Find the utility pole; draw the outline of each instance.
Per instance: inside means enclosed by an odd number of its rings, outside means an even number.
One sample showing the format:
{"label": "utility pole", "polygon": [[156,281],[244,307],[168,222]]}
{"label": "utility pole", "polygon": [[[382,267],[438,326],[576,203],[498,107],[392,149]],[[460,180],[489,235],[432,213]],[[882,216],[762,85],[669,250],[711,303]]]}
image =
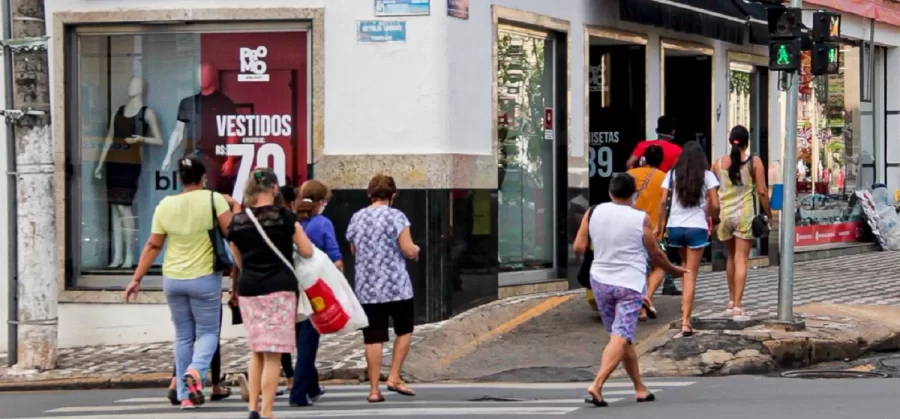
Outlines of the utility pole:
{"label": "utility pole", "polygon": [[812,65],[806,71],[815,76],[839,73],[839,46],[837,42],[840,37],[841,16],[836,13],[817,11],[813,17],[814,25],[809,33],[803,33],[802,12],[802,0],[791,0],[790,7],[776,6],[768,8],[768,18],[770,37],[770,70],[784,72],[787,80],[786,87],[788,96],[783,164],[783,198],[780,222],[780,250],[778,296],[778,322],[789,325],[794,324],[793,303],[796,179],[795,172],[797,157],[797,124],[801,66],[800,59],[802,51],[809,51]]}
{"label": "utility pole", "polygon": [[9,109],[2,112],[8,125],[12,125],[14,137],[11,148],[15,154],[15,168],[10,168],[10,175],[15,177],[16,199],[16,246],[18,315],[14,323],[17,327],[17,362],[14,368],[19,371],[48,370],[56,367],[58,351],[58,321],[57,316],[59,267],[56,245],[56,214],[58,210],[54,197],[63,192],[64,184],[54,185],[54,151],[54,147],[51,123],[49,72],[45,12],[43,0],[0,0],[5,2],[6,25],[11,29],[6,31],[3,54],[11,57],[12,76],[13,103],[5,104]]}

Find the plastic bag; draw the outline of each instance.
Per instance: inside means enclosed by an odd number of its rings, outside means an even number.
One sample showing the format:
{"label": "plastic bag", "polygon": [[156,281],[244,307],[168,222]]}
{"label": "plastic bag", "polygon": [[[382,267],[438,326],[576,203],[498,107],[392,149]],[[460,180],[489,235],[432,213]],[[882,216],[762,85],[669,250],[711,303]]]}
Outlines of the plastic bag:
{"label": "plastic bag", "polygon": [[321,334],[345,333],[368,327],[368,320],[355,294],[342,273],[322,251],[314,247],[313,254],[310,258],[296,257],[294,263],[295,273],[303,291],[298,304],[298,322],[309,318],[316,330]]}

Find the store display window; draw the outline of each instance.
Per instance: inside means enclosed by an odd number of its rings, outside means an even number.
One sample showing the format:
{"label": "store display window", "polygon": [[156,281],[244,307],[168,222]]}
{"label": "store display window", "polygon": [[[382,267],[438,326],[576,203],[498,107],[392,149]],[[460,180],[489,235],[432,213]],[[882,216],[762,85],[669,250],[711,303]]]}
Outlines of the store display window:
{"label": "store display window", "polygon": [[858,241],[863,236],[862,214],[851,198],[857,187],[857,179],[860,168],[860,145],[863,135],[858,128],[860,111],[860,87],[859,47],[844,45],[840,49],[841,74],[814,77],[810,74],[811,56],[804,51],[800,83],[800,100],[798,108],[796,180],[797,191],[795,244],[800,247]]}
{"label": "store display window", "polygon": [[[272,167],[283,184],[298,185],[307,177],[310,114],[309,79],[309,32],[301,24],[274,26],[257,24],[195,25],[188,26],[80,27],[67,32],[67,166],[73,168],[67,175],[67,275],[70,285],[89,287],[125,286],[148,237],[154,208],[164,197],[181,192],[182,186],[176,174],[177,160],[192,155],[201,158],[207,166],[207,188],[241,199],[244,181],[255,167]],[[158,274],[163,255],[159,255],[151,274]]]}

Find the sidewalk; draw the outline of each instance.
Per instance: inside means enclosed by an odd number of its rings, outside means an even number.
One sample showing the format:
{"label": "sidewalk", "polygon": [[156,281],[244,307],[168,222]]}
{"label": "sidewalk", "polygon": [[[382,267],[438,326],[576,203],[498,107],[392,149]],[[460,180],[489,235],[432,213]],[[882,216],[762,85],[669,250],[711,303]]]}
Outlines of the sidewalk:
{"label": "sidewalk", "polygon": [[[0,391],[70,389],[165,387],[171,376],[173,365],[171,341],[146,344],[84,347],[61,349],[58,360],[58,368],[52,371],[19,373],[6,369],[6,353],[0,353]],[[524,311],[557,294],[525,296],[498,301],[470,310],[448,321],[417,326],[413,336],[413,353],[420,343],[427,340],[446,325],[450,323],[449,331],[457,331],[456,341],[447,340],[447,329],[433,346],[452,346],[467,343],[473,337],[461,335],[458,331],[476,330],[482,327],[493,328]],[[327,335],[322,337],[317,362],[321,380],[364,380],[366,366],[361,331],[342,335]],[[222,367],[223,375],[246,371],[249,358],[244,337],[221,341]],[[385,364],[389,363],[392,345],[384,345]]]}

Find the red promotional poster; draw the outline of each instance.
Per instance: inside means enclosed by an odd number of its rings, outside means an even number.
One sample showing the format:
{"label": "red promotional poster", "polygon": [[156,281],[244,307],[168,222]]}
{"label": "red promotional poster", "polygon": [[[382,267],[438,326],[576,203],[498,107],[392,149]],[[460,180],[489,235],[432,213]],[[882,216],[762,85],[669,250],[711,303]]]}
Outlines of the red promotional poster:
{"label": "red promotional poster", "polygon": [[253,169],[260,167],[272,168],[282,184],[299,185],[307,176],[307,109],[308,105],[307,66],[307,32],[251,32],[247,33],[205,33],[201,35],[201,92],[193,97],[183,99],[179,114],[179,120],[200,125],[193,130],[195,147],[184,149],[199,153],[208,167],[208,184],[211,189],[231,195],[238,200],[242,198],[243,186]]}
{"label": "red promotional poster", "polygon": [[864,231],[864,227],[862,223],[850,222],[845,223],[802,226],[795,227],[795,246],[811,246],[827,244],[858,241],[863,237]]}

